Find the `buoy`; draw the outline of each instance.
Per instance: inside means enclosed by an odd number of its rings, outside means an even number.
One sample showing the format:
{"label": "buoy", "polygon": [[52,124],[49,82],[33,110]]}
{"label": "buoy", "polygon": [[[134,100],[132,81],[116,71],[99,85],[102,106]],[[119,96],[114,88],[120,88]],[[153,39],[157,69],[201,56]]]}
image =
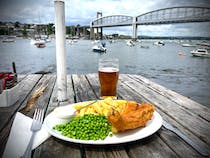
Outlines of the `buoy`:
{"label": "buoy", "polygon": [[179,52],[178,55],[181,56],[183,55],[183,52]]}

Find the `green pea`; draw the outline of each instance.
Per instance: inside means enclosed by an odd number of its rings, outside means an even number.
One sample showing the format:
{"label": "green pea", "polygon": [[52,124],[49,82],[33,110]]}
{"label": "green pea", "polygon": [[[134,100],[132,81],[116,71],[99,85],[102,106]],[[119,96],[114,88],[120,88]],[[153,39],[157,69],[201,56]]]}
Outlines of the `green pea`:
{"label": "green pea", "polygon": [[61,124],[57,125],[54,126],[53,129],[58,131],[62,133],[61,134],[70,138],[85,140],[99,140],[99,139],[103,140],[108,136],[112,136],[111,127],[111,125],[106,117],[101,115],[87,114],[88,115],[81,116],[73,119],[69,122],[65,124]]}

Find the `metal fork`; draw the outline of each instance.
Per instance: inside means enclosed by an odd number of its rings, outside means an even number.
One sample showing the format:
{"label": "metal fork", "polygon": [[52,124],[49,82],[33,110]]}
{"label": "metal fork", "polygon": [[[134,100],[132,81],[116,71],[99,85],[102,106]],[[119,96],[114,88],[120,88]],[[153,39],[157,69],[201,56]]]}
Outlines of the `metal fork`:
{"label": "metal fork", "polygon": [[32,131],[32,135],[30,139],[29,143],[26,150],[25,151],[22,157],[23,158],[30,158],[31,156],[33,142],[35,134],[35,133],[41,129],[44,116],[44,109],[37,108],[35,111],[33,118],[32,124],[30,130]]}

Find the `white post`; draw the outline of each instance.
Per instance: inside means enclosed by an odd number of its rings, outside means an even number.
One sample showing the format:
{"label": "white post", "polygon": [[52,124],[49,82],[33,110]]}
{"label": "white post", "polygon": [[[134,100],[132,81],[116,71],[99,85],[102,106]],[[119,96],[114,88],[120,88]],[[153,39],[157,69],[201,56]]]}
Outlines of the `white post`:
{"label": "white post", "polygon": [[64,0],[54,0],[55,14],[55,26],[56,44],[56,57],[57,73],[57,77],[58,97],[58,101],[66,101],[67,99],[67,85],[66,66],[66,41],[65,37],[66,33],[65,24],[65,5]]}
{"label": "white post", "polygon": [[136,25],[137,20],[136,17],[133,17],[133,25],[132,23],[133,29],[133,34],[132,39],[135,41],[137,38],[137,23]]}

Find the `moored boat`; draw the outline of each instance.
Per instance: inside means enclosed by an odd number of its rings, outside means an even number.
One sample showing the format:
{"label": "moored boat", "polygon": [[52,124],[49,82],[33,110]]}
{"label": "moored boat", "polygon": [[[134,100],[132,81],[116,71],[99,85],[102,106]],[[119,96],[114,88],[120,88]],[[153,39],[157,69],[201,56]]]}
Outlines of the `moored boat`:
{"label": "moored boat", "polygon": [[74,39],[70,39],[69,42],[70,46],[71,45],[78,42],[78,40]]}
{"label": "moored boat", "polygon": [[37,47],[38,48],[43,48],[47,45],[45,45],[45,41],[38,41],[40,42],[36,42],[35,44]]}
{"label": "moored boat", "polygon": [[93,51],[96,52],[106,52],[107,48],[106,50],[106,43],[105,42],[101,42],[99,43],[95,43],[92,48]]}
{"label": "moored boat", "polygon": [[127,45],[131,47],[134,46],[135,46],[135,44],[132,40],[128,40],[126,43]]}
{"label": "moored boat", "polygon": [[166,44],[162,41],[157,41],[153,44],[159,46],[164,46]]}
{"label": "moored boat", "polygon": [[191,54],[196,57],[210,57],[210,54],[209,54],[207,49],[202,48],[198,48],[198,49],[191,51]]}
{"label": "moored boat", "polygon": [[7,42],[8,43],[12,42],[15,42],[15,37],[8,37],[4,39],[1,41],[5,43]]}
{"label": "moored boat", "polygon": [[106,52],[106,47],[105,47],[101,45],[94,45],[92,48],[93,51],[96,52]]}
{"label": "moored boat", "polygon": [[196,47],[196,45],[185,43],[181,45],[184,47]]}
{"label": "moored boat", "polygon": [[36,45],[41,43],[45,43],[45,40],[37,39],[31,39],[30,44],[32,45]]}
{"label": "moored boat", "polygon": [[44,48],[46,46],[45,43],[40,43],[36,44],[37,48]]}

